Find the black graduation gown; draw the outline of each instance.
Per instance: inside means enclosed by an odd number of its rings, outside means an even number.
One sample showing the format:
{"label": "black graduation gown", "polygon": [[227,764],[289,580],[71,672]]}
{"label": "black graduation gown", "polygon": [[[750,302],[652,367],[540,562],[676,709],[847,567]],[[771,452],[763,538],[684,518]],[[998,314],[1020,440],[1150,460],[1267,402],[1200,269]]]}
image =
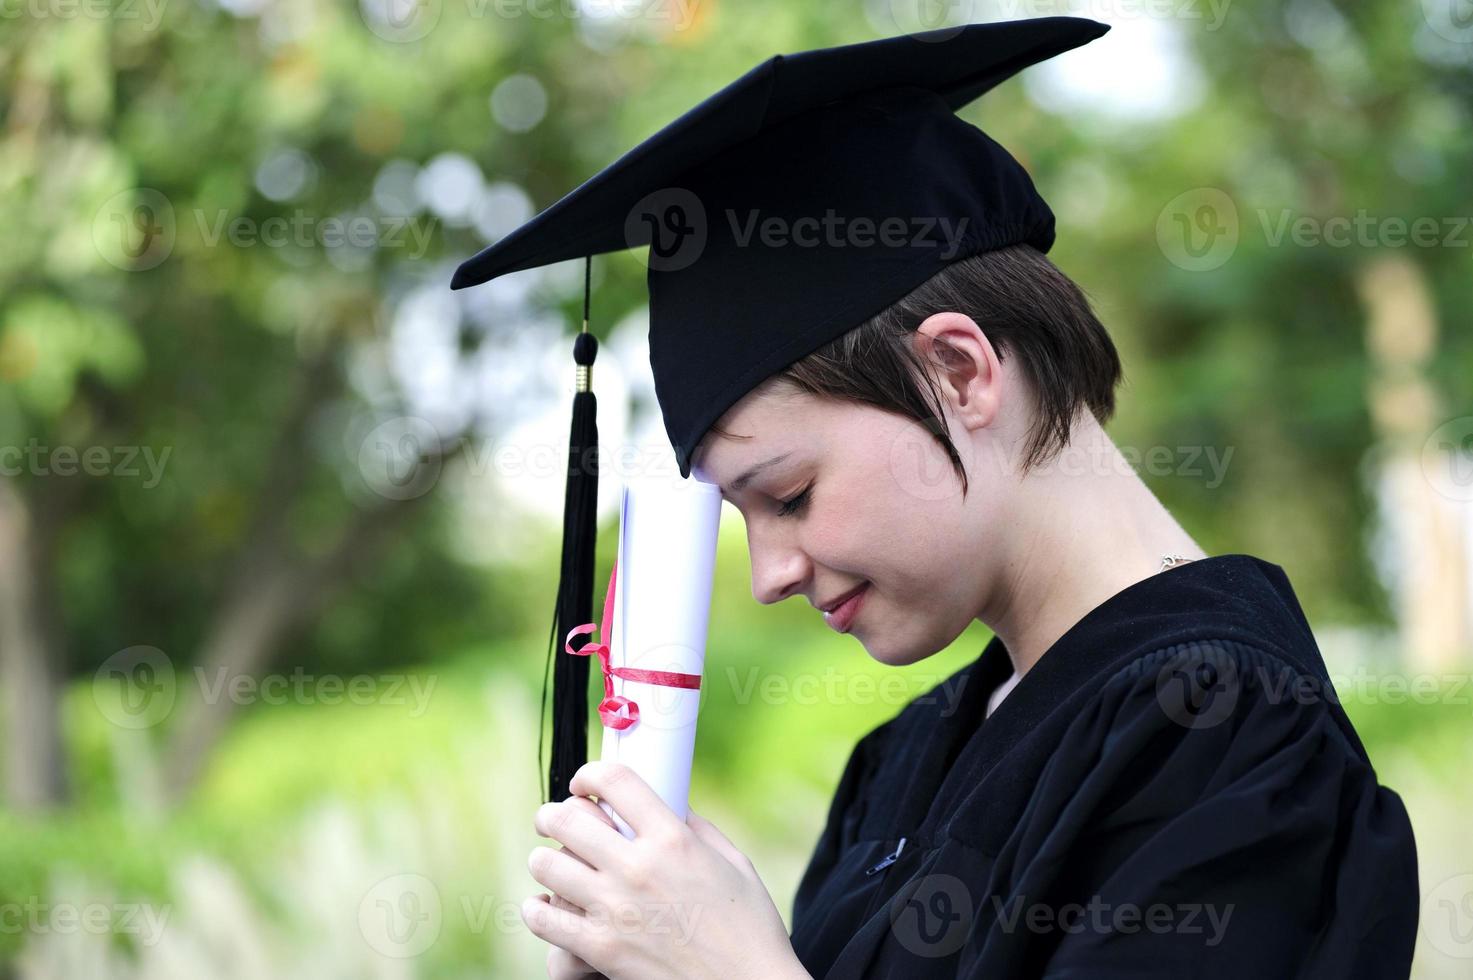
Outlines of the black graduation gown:
{"label": "black graduation gown", "polygon": [[1190,561],[1129,586],[1093,609],[1056,641],[985,721],[987,696],[1012,673],[1007,651],[995,637],[975,661],[859,740],[843,772],[826,823],[794,899],[792,941],[798,957],[813,977],[1115,978],[1407,977],[1420,907],[1414,843],[1406,808],[1396,793],[1379,785],[1360,740],[1337,702],[1305,616],[1281,567],[1247,554],[1229,554]]}

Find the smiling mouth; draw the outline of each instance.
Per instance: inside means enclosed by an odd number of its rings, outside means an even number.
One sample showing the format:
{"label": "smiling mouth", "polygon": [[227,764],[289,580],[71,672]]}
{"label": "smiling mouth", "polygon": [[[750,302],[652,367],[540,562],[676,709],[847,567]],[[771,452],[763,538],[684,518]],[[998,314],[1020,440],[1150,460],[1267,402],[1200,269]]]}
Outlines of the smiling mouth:
{"label": "smiling mouth", "polygon": [[829,613],[833,612],[836,608],[861,591],[868,585],[868,582],[864,582],[833,600],[828,603],[819,606],[820,612]]}
{"label": "smiling mouth", "polygon": [[822,613],[825,623],[838,632],[843,633],[849,632],[867,596],[870,583],[866,582],[848,594]]}

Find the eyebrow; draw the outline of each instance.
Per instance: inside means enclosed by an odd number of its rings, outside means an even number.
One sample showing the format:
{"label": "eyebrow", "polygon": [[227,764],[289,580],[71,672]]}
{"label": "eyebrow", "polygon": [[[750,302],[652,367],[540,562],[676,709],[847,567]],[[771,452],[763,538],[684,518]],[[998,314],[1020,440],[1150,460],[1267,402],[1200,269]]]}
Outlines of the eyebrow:
{"label": "eyebrow", "polygon": [[757,476],[763,471],[770,467],[787,459],[793,453],[789,452],[771,458],[755,465],[731,482],[731,492],[735,493],[742,490]]}

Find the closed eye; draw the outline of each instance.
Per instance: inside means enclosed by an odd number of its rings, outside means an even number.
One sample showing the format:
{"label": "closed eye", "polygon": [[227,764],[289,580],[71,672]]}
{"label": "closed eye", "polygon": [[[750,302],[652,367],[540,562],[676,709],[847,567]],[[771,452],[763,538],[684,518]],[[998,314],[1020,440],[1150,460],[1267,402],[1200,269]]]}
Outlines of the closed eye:
{"label": "closed eye", "polygon": [[778,512],[778,516],[789,516],[801,510],[807,502],[810,496],[812,486],[810,485],[797,495],[787,501],[783,501],[783,505]]}

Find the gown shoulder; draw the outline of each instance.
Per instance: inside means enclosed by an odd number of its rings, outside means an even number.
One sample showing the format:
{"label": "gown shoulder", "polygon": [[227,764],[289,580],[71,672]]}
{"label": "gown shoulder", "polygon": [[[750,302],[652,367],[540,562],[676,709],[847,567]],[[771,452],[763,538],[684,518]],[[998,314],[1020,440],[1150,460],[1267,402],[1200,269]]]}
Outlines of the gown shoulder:
{"label": "gown shoulder", "polygon": [[988,863],[987,880],[967,883],[979,901],[956,976],[1021,975],[1071,977],[1405,976],[1415,938],[1419,902],[1415,847],[1406,808],[1395,791],[1380,785],[1362,747],[1326,686],[1291,661],[1241,641],[1214,638],[1167,645],[1134,659],[1105,680],[1070,719],[1024,794],[978,793],[962,802],[947,822],[947,836],[974,850]]}

